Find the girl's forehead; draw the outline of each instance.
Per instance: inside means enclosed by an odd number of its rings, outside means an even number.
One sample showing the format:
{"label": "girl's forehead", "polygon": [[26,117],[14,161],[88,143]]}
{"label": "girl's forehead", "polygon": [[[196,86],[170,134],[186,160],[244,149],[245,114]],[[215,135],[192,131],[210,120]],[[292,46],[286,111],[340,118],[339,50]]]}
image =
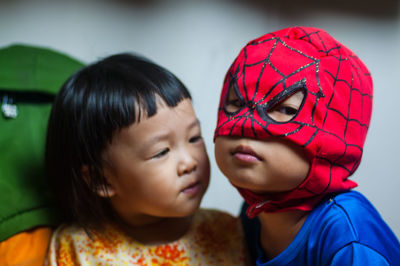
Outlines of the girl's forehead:
{"label": "girl's forehead", "polygon": [[157,107],[156,113],[150,117],[146,114],[142,114],[141,119],[127,127],[122,129],[115,134],[113,138],[113,143],[120,142],[137,143],[141,143],[144,141],[158,141],[164,138],[171,132],[175,132],[181,130],[188,130],[200,124],[195,113],[190,99],[185,99],[180,102],[174,107],[168,106],[165,102],[161,102]]}

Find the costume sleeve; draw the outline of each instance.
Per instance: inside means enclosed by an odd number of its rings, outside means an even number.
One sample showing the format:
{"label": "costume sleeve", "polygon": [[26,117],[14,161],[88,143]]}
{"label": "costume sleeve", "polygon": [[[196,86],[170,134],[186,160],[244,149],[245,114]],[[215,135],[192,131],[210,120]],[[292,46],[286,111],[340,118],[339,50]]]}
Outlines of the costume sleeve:
{"label": "costume sleeve", "polygon": [[354,242],[339,250],[334,256],[330,264],[331,265],[358,265],[367,266],[372,265],[370,266],[390,265],[387,259],[381,254],[365,245],[355,242]]}

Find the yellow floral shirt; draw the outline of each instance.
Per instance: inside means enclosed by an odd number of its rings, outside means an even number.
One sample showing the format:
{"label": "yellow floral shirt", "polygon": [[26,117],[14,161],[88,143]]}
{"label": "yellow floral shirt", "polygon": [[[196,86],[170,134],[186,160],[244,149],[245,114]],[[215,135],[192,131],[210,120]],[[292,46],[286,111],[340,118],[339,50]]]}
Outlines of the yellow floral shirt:
{"label": "yellow floral shirt", "polygon": [[104,234],[95,233],[89,238],[83,229],[75,226],[61,226],[53,233],[47,260],[48,265],[161,265],[165,266],[172,265],[245,265],[248,257],[245,247],[243,234],[239,219],[233,217],[220,211],[199,209],[194,216],[193,222],[188,232],[180,239],[167,244],[157,245],[144,245],[125,235],[115,227],[111,226],[106,227]]}

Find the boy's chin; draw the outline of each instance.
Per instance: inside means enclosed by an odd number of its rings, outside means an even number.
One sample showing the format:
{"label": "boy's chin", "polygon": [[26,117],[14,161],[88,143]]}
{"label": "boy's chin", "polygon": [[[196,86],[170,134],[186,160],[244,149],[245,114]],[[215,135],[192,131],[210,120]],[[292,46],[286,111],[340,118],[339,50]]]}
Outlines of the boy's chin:
{"label": "boy's chin", "polygon": [[251,187],[253,186],[242,185],[238,185],[231,181],[230,182],[236,189],[241,190],[245,190],[252,193],[256,195],[262,196],[268,194],[268,195],[280,193],[282,191],[272,191],[264,190],[257,188]]}
{"label": "boy's chin", "polygon": [[232,180],[228,179],[232,186],[233,186],[237,189],[247,190],[256,194],[260,194],[261,195],[265,193],[265,191],[262,191],[258,189],[255,189],[255,188],[245,184],[243,184],[234,180]]}

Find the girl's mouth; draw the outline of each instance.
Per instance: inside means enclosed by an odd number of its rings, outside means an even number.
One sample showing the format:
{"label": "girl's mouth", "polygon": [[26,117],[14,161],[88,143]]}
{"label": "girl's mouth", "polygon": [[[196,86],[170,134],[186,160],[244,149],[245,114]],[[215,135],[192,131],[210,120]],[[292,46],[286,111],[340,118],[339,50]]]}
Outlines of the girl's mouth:
{"label": "girl's mouth", "polygon": [[182,193],[186,194],[190,196],[194,196],[195,195],[199,192],[200,192],[201,188],[201,184],[200,181],[198,181],[196,182],[191,184],[182,190]]}

